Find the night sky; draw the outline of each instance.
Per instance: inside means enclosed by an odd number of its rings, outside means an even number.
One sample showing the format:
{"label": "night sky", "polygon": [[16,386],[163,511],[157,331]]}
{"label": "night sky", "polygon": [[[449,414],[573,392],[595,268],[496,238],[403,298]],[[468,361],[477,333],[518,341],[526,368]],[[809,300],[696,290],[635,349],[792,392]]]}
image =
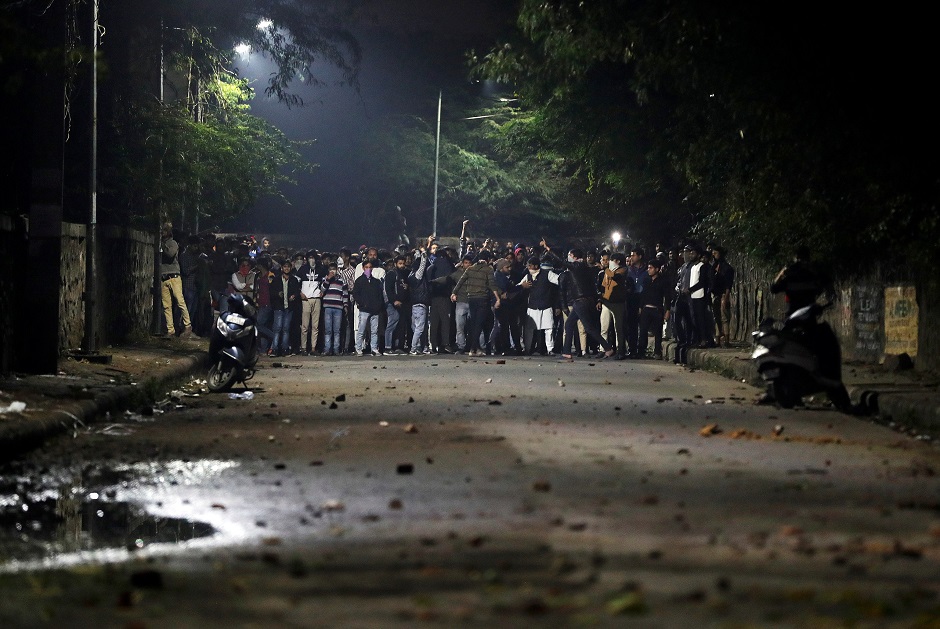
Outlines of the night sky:
{"label": "night sky", "polygon": [[[354,225],[346,225],[342,218],[350,213],[349,197],[360,176],[349,165],[356,134],[368,120],[394,113],[411,113],[434,121],[437,111],[437,84],[444,86],[465,77],[464,54],[468,49],[487,51],[513,22],[516,4],[502,0],[413,0],[378,4],[371,15],[355,32],[363,49],[359,94],[350,87],[334,86],[316,88],[298,85],[293,89],[305,99],[305,107],[291,109],[264,96],[264,82],[272,66],[257,55],[238,61],[240,75],[252,79],[258,95],[252,104],[252,112],[270,121],[294,140],[317,140],[304,154],[320,166],[313,174],[301,175],[297,186],[285,186],[283,191],[291,206],[278,199],[262,199],[252,211],[230,223],[220,226],[221,230],[263,234],[309,234],[308,245],[323,249],[361,245]],[[329,83],[339,79],[338,74],[325,66],[323,76]],[[433,189],[428,189],[428,206],[433,203]],[[319,236],[328,229],[332,237]]]}

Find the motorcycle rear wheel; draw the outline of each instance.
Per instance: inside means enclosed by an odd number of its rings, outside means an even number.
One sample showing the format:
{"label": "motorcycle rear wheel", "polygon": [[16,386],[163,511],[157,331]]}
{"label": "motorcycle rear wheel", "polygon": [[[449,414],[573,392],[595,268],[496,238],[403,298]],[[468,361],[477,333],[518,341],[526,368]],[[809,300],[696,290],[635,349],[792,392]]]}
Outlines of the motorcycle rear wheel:
{"label": "motorcycle rear wheel", "polygon": [[219,360],[211,366],[207,375],[207,388],[212,392],[219,392],[228,390],[234,385],[238,370],[236,364],[230,360]]}

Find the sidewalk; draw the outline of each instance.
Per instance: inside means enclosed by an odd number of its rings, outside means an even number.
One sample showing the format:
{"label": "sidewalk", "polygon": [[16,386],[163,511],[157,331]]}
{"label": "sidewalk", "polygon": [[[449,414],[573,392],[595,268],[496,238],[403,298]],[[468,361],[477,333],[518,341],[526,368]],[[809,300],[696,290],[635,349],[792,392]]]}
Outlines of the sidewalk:
{"label": "sidewalk", "polygon": [[48,437],[70,432],[112,412],[146,410],[178,382],[198,373],[204,366],[208,340],[202,339],[185,340],[153,337],[132,346],[102,348],[99,353],[112,359],[107,365],[67,357],[59,358],[57,373],[0,378],[0,461],[8,460],[42,444]]}
{"label": "sidewalk", "polygon": [[[204,338],[187,341],[153,338],[132,346],[102,349],[101,353],[111,357],[111,364],[98,364],[66,357],[59,360],[58,374],[38,375],[0,379],[0,461],[10,459],[40,445],[47,437],[72,431],[112,412],[146,409],[179,382],[203,371],[208,343]],[[853,402],[860,403],[883,422],[889,422],[908,432],[940,438],[940,377],[911,370],[892,371],[878,365],[846,364],[843,370],[845,383]],[[740,343],[731,348],[690,350],[687,367],[711,372],[759,387],[764,386],[750,360],[750,346]],[[664,342],[666,360],[674,360],[675,342]]]}
{"label": "sidewalk", "polygon": [[[895,425],[904,430],[940,439],[940,375],[912,370],[892,370],[880,365],[864,363],[845,363],[843,367],[843,379],[852,401],[859,404],[871,414],[883,422]],[[763,389],[764,384],[750,359],[751,347],[743,343],[737,343],[731,348],[695,349],[689,351],[687,367],[716,373]],[[664,342],[664,360],[674,360],[676,342]]]}

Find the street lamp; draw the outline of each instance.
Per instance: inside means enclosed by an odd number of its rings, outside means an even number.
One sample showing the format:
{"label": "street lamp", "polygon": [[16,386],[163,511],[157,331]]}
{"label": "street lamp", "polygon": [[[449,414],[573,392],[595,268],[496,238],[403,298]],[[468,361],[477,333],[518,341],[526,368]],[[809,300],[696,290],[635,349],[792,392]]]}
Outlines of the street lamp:
{"label": "street lamp", "polygon": [[619,231],[614,231],[611,235],[613,246],[614,251],[616,251],[618,247],[621,240],[621,235]]}
{"label": "street lamp", "polygon": [[437,124],[435,150],[434,190],[433,213],[433,224],[432,235],[436,237],[437,233],[438,196],[439,164],[440,135],[441,119],[442,97],[442,91],[439,91],[439,98],[437,116]]}

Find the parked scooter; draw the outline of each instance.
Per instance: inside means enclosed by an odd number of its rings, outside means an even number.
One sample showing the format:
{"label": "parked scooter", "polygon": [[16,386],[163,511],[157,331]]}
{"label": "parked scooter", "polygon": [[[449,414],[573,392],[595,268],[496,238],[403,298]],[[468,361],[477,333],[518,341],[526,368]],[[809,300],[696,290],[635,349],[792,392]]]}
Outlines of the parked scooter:
{"label": "parked scooter", "polygon": [[844,412],[853,412],[853,408],[842,380],[841,352],[838,339],[828,323],[819,319],[823,312],[832,306],[831,302],[824,305],[812,304],[796,310],[781,323],[771,318],[765,319],[752,335],[754,343],[752,358],[760,375],[767,384],[767,401],[772,401],[784,408],[791,408],[801,403],[803,396],[824,391],[836,407]]}
{"label": "parked scooter", "polygon": [[250,298],[237,294],[224,296],[219,301],[220,314],[210,338],[209,355],[211,364],[207,377],[207,386],[210,391],[216,392],[228,390],[237,382],[245,383],[253,377],[258,359],[258,345],[256,324],[257,308]]}

